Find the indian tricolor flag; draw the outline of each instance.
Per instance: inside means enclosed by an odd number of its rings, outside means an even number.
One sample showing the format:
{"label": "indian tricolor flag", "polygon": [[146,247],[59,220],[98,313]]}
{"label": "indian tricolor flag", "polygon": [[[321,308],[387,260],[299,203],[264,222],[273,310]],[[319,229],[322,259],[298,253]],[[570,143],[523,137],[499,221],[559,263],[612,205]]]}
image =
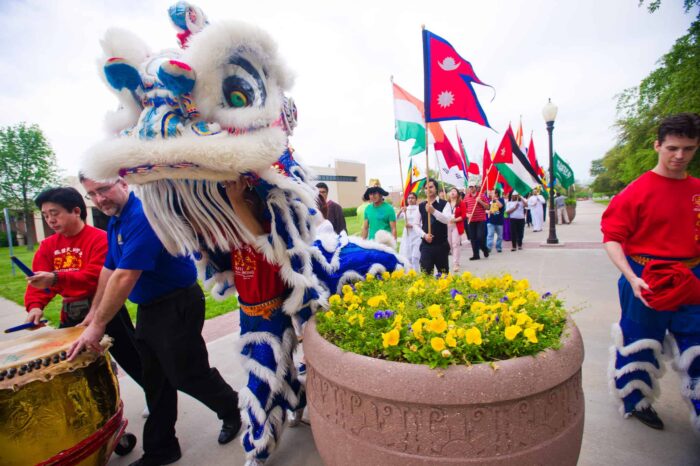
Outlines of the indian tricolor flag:
{"label": "indian tricolor flag", "polygon": [[424,107],[422,102],[397,85],[393,84],[394,105],[395,115],[395,139],[400,141],[415,140],[410,155],[414,155],[425,151],[426,145],[425,134]]}

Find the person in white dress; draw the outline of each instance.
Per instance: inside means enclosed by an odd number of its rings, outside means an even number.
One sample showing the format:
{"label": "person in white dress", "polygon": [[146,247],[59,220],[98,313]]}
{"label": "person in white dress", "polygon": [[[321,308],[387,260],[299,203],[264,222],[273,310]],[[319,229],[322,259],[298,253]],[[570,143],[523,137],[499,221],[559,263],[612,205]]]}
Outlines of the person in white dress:
{"label": "person in white dress", "polygon": [[540,193],[538,188],[535,188],[532,194],[527,201],[531,214],[533,226],[533,232],[542,231],[544,222],[544,205],[545,201],[543,196]]}
{"label": "person in white dress", "polygon": [[421,234],[422,230],[421,225],[421,218],[417,203],[417,195],[414,193],[409,193],[407,199],[408,205],[400,209],[399,218],[403,216],[406,220],[406,224],[403,232],[399,250],[399,254],[408,259],[410,268],[420,273],[420,254]]}

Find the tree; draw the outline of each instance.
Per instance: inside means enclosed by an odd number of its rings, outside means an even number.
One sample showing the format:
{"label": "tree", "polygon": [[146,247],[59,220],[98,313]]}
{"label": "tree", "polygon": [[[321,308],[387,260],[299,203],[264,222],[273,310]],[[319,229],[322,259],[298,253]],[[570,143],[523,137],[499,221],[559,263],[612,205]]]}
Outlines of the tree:
{"label": "tree", "polygon": [[[601,192],[616,188],[620,189],[656,164],[657,156],[653,148],[653,143],[656,138],[656,129],[661,119],[669,115],[682,112],[697,112],[700,108],[700,14],[690,26],[687,34],[679,38],[668,53],[661,57],[655,70],[642,80],[639,86],[624,90],[618,95],[617,108],[618,117],[615,126],[618,131],[616,146],[601,159],[594,161],[591,167],[591,173],[601,178],[600,182],[593,182],[594,190]],[[700,157],[696,157],[689,166],[688,172],[694,176],[700,176]],[[700,0],[685,0],[684,5],[687,11],[694,6],[700,4]],[[653,12],[659,7],[660,1],[656,0],[649,3],[648,9]]]}
{"label": "tree", "polygon": [[27,229],[27,250],[33,250],[36,240],[33,225],[33,200],[35,196],[49,185],[57,183],[57,169],[55,156],[38,125],[28,125],[24,122],[15,125],[0,128],[0,204],[6,207],[21,211],[23,215]]}

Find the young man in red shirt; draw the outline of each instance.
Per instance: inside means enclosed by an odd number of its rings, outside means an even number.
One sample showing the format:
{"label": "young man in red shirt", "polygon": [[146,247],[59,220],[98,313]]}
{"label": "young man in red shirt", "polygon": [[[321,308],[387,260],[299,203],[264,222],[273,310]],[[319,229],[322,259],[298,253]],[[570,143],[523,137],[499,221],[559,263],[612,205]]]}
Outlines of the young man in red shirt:
{"label": "young man in red shirt", "polygon": [[490,207],[489,200],[486,195],[479,193],[475,183],[470,182],[468,188],[468,192],[464,200],[466,207],[469,236],[471,243],[473,255],[469,260],[480,260],[480,251],[483,251],[484,257],[488,258],[490,252],[486,245],[486,223],[487,219],[486,210]]}
{"label": "young man in red shirt", "polygon": [[[106,232],[86,224],[87,208],[82,196],[76,189],[69,187],[59,187],[45,190],[36,198],[35,203],[40,210],[45,221],[55,233],[42,241],[34,257],[32,264],[33,276],[27,278],[28,284],[25,296],[25,306],[28,313],[27,322],[39,323],[46,305],[58,294],[63,298],[59,327],[72,327],[82,322],[88,312],[97,288],[98,277],[103,266],[107,250],[107,239]],[[122,307],[107,326],[107,334],[115,339],[110,351],[115,359],[128,374],[141,386],[142,380],[142,369],[140,360],[134,344],[134,327],[126,308]]]}
{"label": "young man in red shirt", "polygon": [[[698,148],[700,140],[700,115],[685,113],[668,117],[661,122],[654,148],[658,154],[657,165],[634,181],[613,199],[603,216],[601,225],[606,250],[612,262],[623,273],[618,283],[622,315],[619,323],[613,326],[614,345],[610,373],[613,392],[621,400],[621,410],[626,417],[633,416],[652,428],[663,429],[663,423],[651,405],[658,391],[657,377],[662,376],[663,368],[659,357],[663,350],[663,340],[668,337],[675,361],[674,366],[680,373],[683,382],[681,391],[691,407],[691,417],[694,428],[700,432],[700,298],[700,179],[688,176],[687,168]],[[681,277],[687,284],[683,286],[664,286],[664,281],[677,282]],[[660,276],[654,277],[651,272],[660,265],[667,268]],[[665,296],[673,299],[659,299]]]}

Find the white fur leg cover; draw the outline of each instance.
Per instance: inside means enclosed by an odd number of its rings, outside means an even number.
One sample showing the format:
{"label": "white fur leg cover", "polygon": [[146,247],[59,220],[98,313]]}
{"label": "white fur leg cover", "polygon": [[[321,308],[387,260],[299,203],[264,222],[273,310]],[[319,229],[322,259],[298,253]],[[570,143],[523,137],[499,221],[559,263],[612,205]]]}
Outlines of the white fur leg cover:
{"label": "white fur leg cover", "polygon": [[619,324],[615,323],[612,327],[613,346],[610,347],[610,363],[608,372],[610,393],[619,403],[620,413],[626,416],[634,409],[641,409],[649,406],[658,397],[659,391],[657,379],[664,374],[665,368],[660,358],[663,348],[661,342],[650,338],[640,339],[624,345],[623,330]]}
{"label": "white fur leg cover", "polygon": [[243,446],[249,459],[265,460],[274,449],[283,430],[287,410],[294,410],[305,407],[305,397],[303,388],[297,379],[297,372],[294,366],[292,356],[298,340],[288,318],[279,308],[268,321],[260,317],[245,316],[241,313],[241,328],[240,351],[244,358],[243,366],[248,373],[248,384],[239,393],[239,405],[245,429],[242,439]]}
{"label": "white fur leg cover", "polygon": [[668,345],[671,349],[673,360],[672,366],[679,374],[681,378],[681,394],[688,405],[690,409],[690,422],[695,431],[700,434],[700,336],[687,336],[675,335],[669,333],[667,340]]}

